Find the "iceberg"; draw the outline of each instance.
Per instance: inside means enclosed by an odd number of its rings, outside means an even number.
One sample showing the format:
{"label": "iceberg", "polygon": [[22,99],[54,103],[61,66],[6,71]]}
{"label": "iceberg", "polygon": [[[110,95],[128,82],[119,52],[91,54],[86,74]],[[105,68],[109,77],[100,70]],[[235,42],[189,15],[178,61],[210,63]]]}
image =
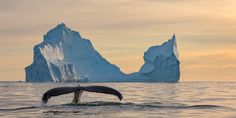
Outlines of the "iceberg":
{"label": "iceberg", "polygon": [[79,32],[74,31],[69,28],[63,23],[53,29],[48,32],[44,37],[43,42],[39,44],[34,47],[34,56],[32,64],[25,68],[26,76],[26,82],[58,82],[65,81],[63,82],[72,81],[82,81],[101,82],[108,81],[112,82],[115,81],[119,81],[127,77],[120,70],[117,66],[111,64],[96,51],[93,46],[90,40],[81,37]]}
{"label": "iceberg", "polygon": [[144,81],[167,82],[178,82],[180,77],[180,66],[179,57],[176,40],[175,35],[174,33],[173,37],[166,42],[159,46],[154,46],[149,48],[144,54],[144,59],[145,63],[144,64],[137,73],[130,74],[131,77],[134,78],[138,79],[140,81]]}
{"label": "iceberg", "polygon": [[127,74],[127,75],[120,71],[120,68],[115,65],[110,63],[103,57],[99,53],[93,46],[89,39],[81,37],[80,33],[69,28],[63,23],[61,23],[54,28],[49,31],[45,34],[42,42],[34,46],[34,50],[33,63],[25,68],[26,78],[26,82],[178,82],[180,74],[179,68],[178,51],[176,43],[175,35],[169,40],[160,46],[154,46],[148,49],[144,54],[144,58],[145,62],[138,72],[131,74]]}

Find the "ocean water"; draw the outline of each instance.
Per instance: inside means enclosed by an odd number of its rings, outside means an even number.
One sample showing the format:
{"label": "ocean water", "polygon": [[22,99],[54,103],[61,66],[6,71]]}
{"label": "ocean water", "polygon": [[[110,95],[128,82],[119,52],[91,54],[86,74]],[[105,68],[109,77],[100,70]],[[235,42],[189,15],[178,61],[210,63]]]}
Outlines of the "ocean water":
{"label": "ocean water", "polygon": [[20,118],[31,117],[48,118],[46,117],[55,118],[71,118],[75,117],[86,118],[146,118],[144,117],[153,118],[161,117],[166,118],[213,118],[236,118],[236,82],[183,82],[170,84],[162,83],[83,83],[82,86],[95,85],[100,85],[112,87],[120,91],[123,95],[124,99],[120,101],[114,96],[102,94],[84,92],[82,96],[82,103],[78,104],[71,104],[73,93],[52,98],[46,106],[41,106],[41,97],[43,93],[53,87],[68,86],[77,86],[77,83],[30,83],[4,82],[0,82],[0,118],[13,118],[15,117]]}

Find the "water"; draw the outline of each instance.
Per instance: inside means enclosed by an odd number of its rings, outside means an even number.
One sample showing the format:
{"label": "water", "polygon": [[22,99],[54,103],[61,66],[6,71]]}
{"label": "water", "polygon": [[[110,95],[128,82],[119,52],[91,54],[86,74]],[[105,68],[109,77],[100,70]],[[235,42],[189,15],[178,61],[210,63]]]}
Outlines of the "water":
{"label": "water", "polygon": [[83,93],[82,99],[82,103],[78,104],[71,104],[73,94],[64,95],[50,99],[47,106],[41,106],[41,97],[44,92],[53,87],[66,86],[77,86],[73,83],[24,83],[2,82],[0,84],[0,118],[25,117],[37,117],[41,118],[50,117],[50,118],[57,117],[55,118],[61,117],[62,118],[66,117],[71,118],[75,117],[86,118],[102,118],[106,117],[117,118],[130,118],[137,117],[141,118],[148,117],[152,118],[161,117],[178,117],[182,118],[186,117],[205,118],[213,118],[211,117],[220,118],[236,118],[236,82],[182,82],[173,84],[157,83],[84,83],[83,86],[92,85],[102,85],[112,87],[118,90],[123,94],[124,98],[121,102],[114,96],[94,93]]}

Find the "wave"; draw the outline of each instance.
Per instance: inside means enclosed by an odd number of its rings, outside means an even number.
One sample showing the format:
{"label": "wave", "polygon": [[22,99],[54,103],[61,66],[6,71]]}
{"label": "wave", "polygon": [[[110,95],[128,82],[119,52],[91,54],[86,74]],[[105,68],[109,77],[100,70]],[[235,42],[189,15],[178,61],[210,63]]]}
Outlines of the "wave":
{"label": "wave", "polygon": [[[189,105],[177,103],[169,103],[169,104],[157,102],[147,103],[133,103],[111,102],[100,101],[96,101],[92,102],[87,102],[76,104],[71,104],[73,103],[67,104],[56,105],[42,106],[33,106],[23,107],[4,109],[0,109],[0,112],[15,111],[19,110],[36,109],[44,109],[49,110],[43,113],[47,113],[51,111],[53,112],[57,112],[58,111],[50,110],[51,109],[57,109],[76,108],[80,108],[84,109],[92,107],[101,107],[105,106],[110,108],[117,108],[117,107],[121,109],[136,109],[227,109],[227,108],[232,110],[232,108],[224,107],[226,106],[212,105],[207,104],[193,105]],[[64,111],[60,111],[58,112],[63,112]],[[67,110],[66,112],[68,112]],[[74,112],[73,110],[72,112]]]}
{"label": "wave", "polygon": [[21,110],[32,109],[36,109],[40,107],[41,106],[30,106],[26,107],[21,107],[15,108],[1,109],[0,107],[0,111],[16,111]]}

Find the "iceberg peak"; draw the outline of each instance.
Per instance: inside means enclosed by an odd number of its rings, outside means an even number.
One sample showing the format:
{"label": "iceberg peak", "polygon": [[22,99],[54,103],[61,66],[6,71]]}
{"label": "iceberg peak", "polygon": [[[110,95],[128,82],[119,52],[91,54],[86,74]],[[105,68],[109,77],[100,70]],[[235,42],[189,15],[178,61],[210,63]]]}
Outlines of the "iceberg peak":
{"label": "iceberg peak", "polygon": [[171,41],[172,39],[172,51],[176,57],[178,59],[179,59],[179,55],[176,41],[176,37],[175,34],[173,35]]}
{"label": "iceberg peak", "polygon": [[63,23],[59,24],[54,28],[47,33],[47,34],[51,32],[52,31],[67,31],[71,29],[69,28],[62,22]]}
{"label": "iceberg peak", "polygon": [[69,28],[62,22],[63,23],[59,24],[54,28],[51,30],[55,29],[53,30],[61,30],[64,31],[62,30],[66,31],[71,29]]}
{"label": "iceberg peak", "polygon": [[60,24],[57,25],[60,27],[66,27],[66,26],[63,22]]}
{"label": "iceberg peak", "polygon": [[55,42],[60,41],[64,39],[64,40],[71,39],[71,37],[76,36],[78,36],[78,38],[81,38],[80,33],[78,31],[74,31],[69,28],[62,22],[63,23],[59,24],[54,28],[49,31],[44,35],[44,38],[43,42]]}
{"label": "iceberg peak", "polygon": [[178,60],[178,56],[179,56],[177,47],[176,38],[175,34],[174,34],[171,39],[170,39],[162,44],[163,45],[158,45],[150,47],[144,54],[144,60],[148,60],[152,62],[155,61],[156,57],[159,56],[169,57],[173,55],[171,54],[174,54]]}
{"label": "iceberg peak", "polygon": [[175,40],[176,39],[175,32],[172,37],[172,40]]}

